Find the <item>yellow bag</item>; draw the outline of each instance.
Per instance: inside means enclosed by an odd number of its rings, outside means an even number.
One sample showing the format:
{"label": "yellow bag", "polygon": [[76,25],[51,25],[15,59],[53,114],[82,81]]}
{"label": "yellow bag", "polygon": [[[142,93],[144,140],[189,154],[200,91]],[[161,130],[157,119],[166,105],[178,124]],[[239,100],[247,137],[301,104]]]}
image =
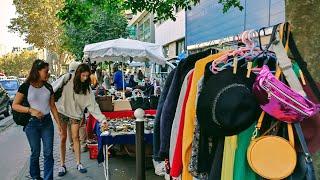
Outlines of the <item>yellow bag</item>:
{"label": "yellow bag", "polygon": [[[268,135],[263,135],[257,138],[258,131],[260,130],[261,126],[265,113],[266,112],[262,112],[257,125],[256,130],[247,151],[247,157],[248,163],[254,172],[266,179],[284,179],[292,174],[296,166],[297,160],[297,156],[296,152],[294,148],[294,137],[292,128],[291,124],[288,124],[289,141],[283,138],[278,136]],[[267,132],[276,126],[272,126]]]}
{"label": "yellow bag", "polygon": [[[251,141],[247,151],[247,158],[249,166],[251,167],[253,171],[264,178],[273,180],[284,179],[289,176],[294,172],[297,162],[297,154],[294,148],[294,136],[293,132],[292,125],[288,123],[288,133],[289,141],[279,136],[265,135],[276,126],[272,127],[261,136],[257,138],[258,133],[261,127],[265,114],[265,112],[262,112],[257,124],[256,129],[254,133]],[[277,79],[279,78],[281,73],[281,69],[277,66],[276,74],[275,75]],[[280,37],[284,36],[283,35],[283,24],[281,24],[280,33]],[[285,48],[288,52],[288,37]]]}

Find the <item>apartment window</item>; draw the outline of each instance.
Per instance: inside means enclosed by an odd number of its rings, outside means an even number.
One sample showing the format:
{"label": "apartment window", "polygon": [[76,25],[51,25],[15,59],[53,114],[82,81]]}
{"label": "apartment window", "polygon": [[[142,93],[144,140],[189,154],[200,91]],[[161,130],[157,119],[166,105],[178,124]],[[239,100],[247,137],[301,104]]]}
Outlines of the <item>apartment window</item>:
{"label": "apartment window", "polygon": [[143,29],[144,33],[143,31],[144,37],[144,41],[149,42],[151,41],[151,30],[150,23],[150,19],[146,20],[143,24],[144,31]]}
{"label": "apartment window", "polygon": [[137,26],[135,25],[133,25],[128,28],[129,30],[129,37],[132,39],[136,39],[137,37]]}
{"label": "apartment window", "polygon": [[184,50],[185,46],[185,40],[183,39],[176,42],[176,53],[177,57],[180,53],[184,52],[185,48]]}
{"label": "apartment window", "polygon": [[138,40],[146,42],[151,42],[151,34],[150,19],[148,19],[144,21],[143,22],[138,24]]}
{"label": "apartment window", "polygon": [[165,46],[163,46],[163,52],[165,57],[168,58],[169,56],[169,45]]}
{"label": "apartment window", "polygon": [[142,40],[143,38],[143,31],[144,33],[143,28],[143,24],[139,24],[138,27],[138,34],[137,38],[138,36],[138,40]]}

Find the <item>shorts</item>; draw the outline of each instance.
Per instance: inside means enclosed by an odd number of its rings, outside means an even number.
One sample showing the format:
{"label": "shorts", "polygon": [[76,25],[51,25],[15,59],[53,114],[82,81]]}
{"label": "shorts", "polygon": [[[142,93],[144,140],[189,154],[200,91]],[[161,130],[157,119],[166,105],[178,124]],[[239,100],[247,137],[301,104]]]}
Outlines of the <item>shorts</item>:
{"label": "shorts", "polygon": [[66,116],[60,113],[59,114],[60,120],[64,123],[69,124],[67,125],[72,124],[79,124],[83,121],[78,119],[73,119]]}

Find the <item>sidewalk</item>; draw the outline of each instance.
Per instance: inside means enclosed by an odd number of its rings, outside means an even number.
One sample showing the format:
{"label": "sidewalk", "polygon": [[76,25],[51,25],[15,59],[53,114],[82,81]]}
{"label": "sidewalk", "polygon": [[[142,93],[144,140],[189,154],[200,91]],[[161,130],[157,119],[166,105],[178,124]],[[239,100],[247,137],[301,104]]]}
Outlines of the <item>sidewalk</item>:
{"label": "sidewalk", "polygon": [[[63,178],[57,176],[59,165],[60,158],[59,157],[59,135],[55,131],[54,154],[55,165],[54,172],[54,179],[61,180],[59,179],[72,180],[88,180],[92,179],[97,180],[104,180],[104,172],[102,164],[98,165],[97,160],[93,160],[89,159],[89,152],[82,153],[82,158],[81,162],[87,169],[89,173],[83,174],[79,173],[76,169],[76,164],[74,160],[74,155],[72,151],[67,148],[66,157],[66,165],[68,172]],[[109,165],[110,171],[110,179],[115,180],[135,180],[135,158],[127,157],[122,157],[114,157],[110,158]],[[29,172],[29,162],[26,162],[23,169],[19,174],[15,180],[19,180],[30,179]],[[146,180],[162,180],[165,178],[154,175],[154,170],[152,166],[148,164],[147,166],[148,168],[146,172]],[[41,170],[43,174],[43,159],[41,153],[40,164]]]}

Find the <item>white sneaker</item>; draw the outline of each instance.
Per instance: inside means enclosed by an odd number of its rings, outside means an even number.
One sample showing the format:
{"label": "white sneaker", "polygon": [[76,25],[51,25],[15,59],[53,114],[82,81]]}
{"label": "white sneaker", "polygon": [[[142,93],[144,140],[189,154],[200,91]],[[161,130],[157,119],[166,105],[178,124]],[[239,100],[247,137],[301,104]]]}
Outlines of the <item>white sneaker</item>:
{"label": "white sneaker", "polygon": [[165,176],[166,172],[165,166],[165,162],[164,161],[158,162],[154,160],[153,161],[154,168],[155,170],[155,174],[159,176]]}

